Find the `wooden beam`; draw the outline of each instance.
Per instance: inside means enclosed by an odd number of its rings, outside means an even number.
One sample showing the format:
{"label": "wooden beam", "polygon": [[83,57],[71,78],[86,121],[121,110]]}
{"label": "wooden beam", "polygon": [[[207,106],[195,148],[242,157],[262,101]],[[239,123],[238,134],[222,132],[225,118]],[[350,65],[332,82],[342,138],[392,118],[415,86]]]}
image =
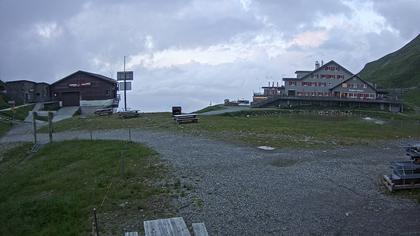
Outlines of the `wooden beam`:
{"label": "wooden beam", "polygon": [[189,232],[185,223],[182,217],[175,217],[177,218],[161,219],[146,221],[144,221],[144,225],[145,235],[148,236],[191,236],[190,232]]}

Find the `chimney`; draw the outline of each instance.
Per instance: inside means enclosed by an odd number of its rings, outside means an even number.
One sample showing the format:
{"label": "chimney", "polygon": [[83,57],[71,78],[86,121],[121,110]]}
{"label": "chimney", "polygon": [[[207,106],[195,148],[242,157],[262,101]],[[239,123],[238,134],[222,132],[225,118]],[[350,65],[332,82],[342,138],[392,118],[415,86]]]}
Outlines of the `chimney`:
{"label": "chimney", "polygon": [[320,66],[319,62],[317,60],[315,63],[315,69],[318,69]]}
{"label": "chimney", "polygon": [[321,60],[321,66],[325,65],[324,64],[323,60]]}
{"label": "chimney", "polygon": [[270,87],[270,82],[268,82],[268,87]]}
{"label": "chimney", "polygon": [[279,87],[279,82],[277,82],[277,87]]}

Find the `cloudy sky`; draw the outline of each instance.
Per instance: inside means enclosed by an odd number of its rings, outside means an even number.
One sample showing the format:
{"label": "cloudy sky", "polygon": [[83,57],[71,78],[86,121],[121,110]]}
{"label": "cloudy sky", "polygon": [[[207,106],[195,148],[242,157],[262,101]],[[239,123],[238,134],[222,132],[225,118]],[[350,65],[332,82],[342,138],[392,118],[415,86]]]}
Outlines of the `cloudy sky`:
{"label": "cloudy sky", "polygon": [[401,47],[420,33],[420,0],[362,0],[358,1],[320,0],[151,0],[95,0],[89,1],[75,0],[69,1],[47,0],[0,0],[0,79],[7,81],[21,79],[52,82],[78,70],[85,70],[116,78],[116,72],[123,69],[123,56],[127,56],[127,69],[134,71],[135,79],[132,91],[128,93],[128,106],[150,112],[169,110],[172,105],[182,105],[188,112],[213,103],[220,103],[226,98],[235,99],[242,98],[251,99],[253,91],[258,92],[260,87],[271,81],[281,81],[282,77],[294,76],[294,71],[299,70],[313,69],[315,60],[335,60],[354,73],[359,72],[367,62],[374,60]]}

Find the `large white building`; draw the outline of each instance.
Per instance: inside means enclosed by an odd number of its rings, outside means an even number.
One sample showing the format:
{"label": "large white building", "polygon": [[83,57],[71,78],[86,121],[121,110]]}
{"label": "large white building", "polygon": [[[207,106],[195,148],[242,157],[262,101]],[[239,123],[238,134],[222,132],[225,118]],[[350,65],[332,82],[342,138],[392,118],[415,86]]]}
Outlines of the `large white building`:
{"label": "large white building", "polygon": [[376,88],[372,85],[334,61],[330,61],[325,64],[316,62],[314,70],[296,71],[296,77],[292,78],[283,78],[284,86],[274,86],[274,81],[272,86],[263,87],[264,92],[260,94],[254,94],[252,106],[256,107],[277,106],[287,106],[316,105],[333,106],[338,105],[361,106],[381,105],[382,110],[385,105],[395,104],[402,105],[397,101],[386,101],[382,99],[382,95],[378,95]]}

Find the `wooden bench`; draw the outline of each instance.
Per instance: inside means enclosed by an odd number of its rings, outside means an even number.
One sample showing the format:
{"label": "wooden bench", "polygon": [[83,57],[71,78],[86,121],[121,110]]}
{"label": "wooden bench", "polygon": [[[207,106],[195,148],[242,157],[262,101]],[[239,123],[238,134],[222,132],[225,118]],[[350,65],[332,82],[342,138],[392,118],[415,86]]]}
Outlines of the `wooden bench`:
{"label": "wooden bench", "polygon": [[140,114],[138,110],[134,110],[132,111],[128,111],[118,112],[119,119],[120,118],[127,119],[131,118],[135,118],[140,116]]}
{"label": "wooden bench", "polygon": [[107,108],[103,109],[99,109],[95,110],[94,114],[100,116],[105,116],[112,115],[113,113],[113,109],[111,108]]}
{"label": "wooden bench", "polygon": [[[191,236],[191,235],[182,217],[174,217],[176,218],[162,219],[144,221],[145,236]],[[195,236],[208,236],[208,234],[204,223],[193,223],[192,225],[193,231]],[[138,236],[137,232],[126,232],[124,236]]]}
{"label": "wooden bench", "polygon": [[183,114],[179,115],[175,115],[173,116],[175,121],[179,124],[186,123],[197,123],[198,121],[198,119],[197,114]]}

